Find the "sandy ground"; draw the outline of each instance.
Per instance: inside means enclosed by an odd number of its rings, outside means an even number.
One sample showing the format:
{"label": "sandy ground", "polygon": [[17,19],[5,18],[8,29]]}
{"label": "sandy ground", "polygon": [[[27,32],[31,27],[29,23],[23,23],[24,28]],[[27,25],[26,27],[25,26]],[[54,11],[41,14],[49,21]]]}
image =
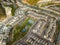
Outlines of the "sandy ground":
{"label": "sandy ground", "polygon": [[[2,22],[7,18],[11,17],[12,16],[11,11],[12,9],[9,7],[4,7],[5,9],[6,15],[1,15],[0,13],[0,22]],[[2,13],[2,12],[1,11],[1,13]]]}
{"label": "sandy ground", "polygon": [[4,15],[0,15],[0,22],[2,22],[5,18],[6,20],[6,16]]}

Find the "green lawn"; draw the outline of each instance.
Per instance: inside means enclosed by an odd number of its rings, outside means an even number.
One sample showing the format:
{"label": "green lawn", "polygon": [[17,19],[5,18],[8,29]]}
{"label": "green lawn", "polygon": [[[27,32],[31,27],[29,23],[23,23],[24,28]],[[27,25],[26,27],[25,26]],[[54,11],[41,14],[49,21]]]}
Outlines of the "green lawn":
{"label": "green lawn", "polygon": [[[20,26],[19,25],[16,26],[16,29],[14,30],[14,38],[13,41],[15,41],[23,37],[27,33],[26,31],[25,33],[21,32],[22,30],[26,26],[27,22],[28,22],[29,18],[27,19],[22,23],[22,25]],[[18,35],[19,35],[19,36]],[[18,37],[18,38],[17,38]]]}
{"label": "green lawn", "polygon": [[[33,24],[29,24],[28,21],[31,20],[36,21],[30,18],[26,18],[24,22],[20,25],[16,25],[13,30],[14,30],[14,34],[13,32],[14,36],[13,34],[13,40],[10,44],[10,42],[6,45],[10,45],[16,41],[24,37],[25,36],[32,25]],[[23,28],[24,30],[27,25],[28,27],[26,30],[26,32],[22,32]]]}
{"label": "green lawn", "polygon": [[[16,29],[14,30],[14,38],[13,41],[19,40],[21,38],[25,36],[31,26],[33,25],[28,23],[28,20],[30,20],[30,18],[25,19],[25,21],[22,23],[22,25],[19,26],[19,25],[16,26]],[[23,29],[25,28],[26,25],[28,25],[28,28],[26,32],[22,32]],[[17,37],[19,37],[17,38]],[[19,35],[19,36],[18,36]]]}

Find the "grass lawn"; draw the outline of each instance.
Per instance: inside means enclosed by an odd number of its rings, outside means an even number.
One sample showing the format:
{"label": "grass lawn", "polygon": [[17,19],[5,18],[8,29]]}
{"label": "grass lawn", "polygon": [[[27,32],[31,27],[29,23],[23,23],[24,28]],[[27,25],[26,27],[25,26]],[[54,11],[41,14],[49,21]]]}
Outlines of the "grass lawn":
{"label": "grass lawn", "polygon": [[[20,25],[16,25],[13,30],[14,34],[13,32],[13,40],[10,44],[10,41],[9,44],[6,45],[10,45],[16,41],[24,37],[25,36],[32,25],[33,24],[29,24],[28,21],[31,20],[36,21],[30,18],[26,18],[24,22]],[[22,32],[23,28],[24,30],[27,25],[28,29],[27,27],[26,32]]]}
{"label": "grass lawn", "polygon": [[[19,40],[18,39],[22,38],[27,33],[26,31],[25,33],[21,32],[23,29],[25,27],[29,19],[28,17],[26,20],[23,22],[21,26],[18,25],[16,25],[16,29],[14,30],[14,38],[13,41]],[[19,36],[18,36],[19,35]],[[17,38],[18,37],[18,38]]]}
{"label": "grass lawn", "polygon": [[[29,29],[33,25],[28,23],[28,20],[30,20],[30,18],[25,19],[25,21],[22,23],[22,25],[19,26],[19,25],[16,26],[16,29],[14,30],[14,39],[13,39],[13,42],[19,40],[20,38],[23,38],[27,33]],[[27,31],[26,32],[22,32],[22,31],[26,27],[26,25],[28,25]],[[18,36],[18,35],[20,35]],[[31,20],[32,20],[32,19]],[[18,38],[17,38],[18,37]]]}

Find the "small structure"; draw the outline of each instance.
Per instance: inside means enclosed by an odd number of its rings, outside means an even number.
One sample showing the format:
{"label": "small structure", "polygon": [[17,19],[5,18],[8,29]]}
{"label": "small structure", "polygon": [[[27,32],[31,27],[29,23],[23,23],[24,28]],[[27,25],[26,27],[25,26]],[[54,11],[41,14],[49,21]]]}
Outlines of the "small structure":
{"label": "small structure", "polygon": [[28,23],[33,24],[35,22],[33,20],[29,20]]}
{"label": "small structure", "polygon": [[22,32],[26,32],[26,29],[23,29]]}

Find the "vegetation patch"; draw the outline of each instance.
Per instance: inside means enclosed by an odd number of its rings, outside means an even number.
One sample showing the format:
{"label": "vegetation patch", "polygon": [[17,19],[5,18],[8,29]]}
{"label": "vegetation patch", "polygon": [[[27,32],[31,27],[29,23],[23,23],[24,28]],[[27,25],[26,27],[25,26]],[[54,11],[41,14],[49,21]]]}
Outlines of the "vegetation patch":
{"label": "vegetation patch", "polygon": [[[23,21],[21,25],[17,25],[14,27],[14,29],[13,29],[13,40],[10,42],[7,43],[7,45],[10,45],[16,41],[17,41],[22,38],[26,35],[30,28],[33,25],[33,23],[31,23],[31,22],[35,22],[36,21],[30,18],[26,18],[25,21]],[[29,20],[31,20],[29,21]],[[32,21],[30,22],[30,21]]]}
{"label": "vegetation patch", "polygon": [[0,3],[0,20],[4,20],[6,17],[5,10]]}
{"label": "vegetation patch", "polygon": [[40,0],[27,0],[28,3],[32,5],[34,5]]}

